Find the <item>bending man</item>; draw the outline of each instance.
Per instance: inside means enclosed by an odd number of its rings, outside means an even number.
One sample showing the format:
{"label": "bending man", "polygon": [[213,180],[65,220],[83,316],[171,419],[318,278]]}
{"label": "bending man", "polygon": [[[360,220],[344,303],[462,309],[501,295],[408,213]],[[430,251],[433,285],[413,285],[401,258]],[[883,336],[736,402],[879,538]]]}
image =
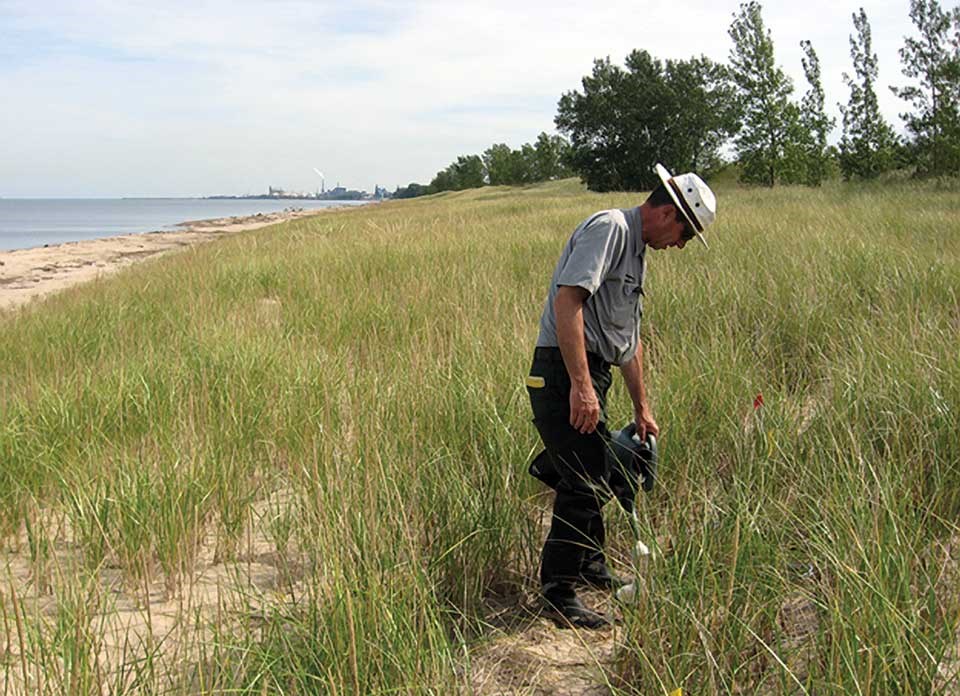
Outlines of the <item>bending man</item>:
{"label": "bending man", "polygon": [[660,163],[655,168],[662,182],[638,208],[600,211],[580,224],[570,237],[556,266],[541,319],[539,335],[527,384],[536,426],[558,477],[550,532],[544,545],[541,564],[542,597],[548,613],[562,624],[596,629],[608,625],[608,618],[584,606],[576,595],[577,584],[615,590],[620,580],[610,572],[603,553],[604,533],[601,509],[610,496],[605,401],[611,382],[611,365],[618,365],[633,402],[637,431],[642,439],[648,431],[658,435],[658,427],[648,404],[643,380],[642,347],[639,339],[646,249],[683,248],[695,235],[706,245],[702,232],[715,219],[716,201],[712,190],[694,173],[673,177]]}

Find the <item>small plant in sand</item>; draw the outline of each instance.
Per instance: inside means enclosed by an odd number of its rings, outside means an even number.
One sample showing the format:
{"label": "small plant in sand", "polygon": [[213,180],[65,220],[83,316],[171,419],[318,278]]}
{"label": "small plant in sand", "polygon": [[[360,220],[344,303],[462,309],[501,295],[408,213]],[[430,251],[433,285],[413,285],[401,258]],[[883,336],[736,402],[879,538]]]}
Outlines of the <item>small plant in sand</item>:
{"label": "small plant in sand", "polygon": [[157,477],[149,467],[141,466],[139,462],[130,462],[118,468],[112,486],[111,495],[114,523],[111,530],[111,543],[128,589],[136,594],[143,592],[142,600],[149,603],[149,585],[154,575],[156,531],[154,525],[158,508],[157,493]]}
{"label": "small plant in sand", "polygon": [[49,636],[46,646],[36,651],[44,665],[44,673],[47,681],[48,693],[79,694],[101,693],[108,678],[104,673],[100,660],[104,647],[104,640],[101,610],[104,601],[97,577],[83,574],[77,583],[66,583],[59,589],[55,612],[50,630],[40,631],[34,636],[37,641],[44,641],[43,634]]}
{"label": "small plant in sand", "polygon": [[301,506],[298,497],[285,494],[288,488],[284,487],[272,494],[266,503],[266,507],[260,519],[260,524],[273,544],[276,556],[280,584],[289,584],[293,582],[294,568],[290,555],[290,545],[295,535],[296,528],[300,517]]}
{"label": "small plant in sand", "polygon": [[256,489],[255,485],[246,474],[235,459],[215,460],[212,466],[213,492],[213,502],[216,510],[217,536],[213,563],[218,564],[237,559],[239,546],[246,530]]}
{"label": "small plant in sand", "polygon": [[155,512],[155,546],[157,559],[165,577],[165,592],[167,600],[174,597],[184,578],[193,572],[201,545],[207,512],[209,490],[200,471],[184,462],[176,462],[161,470],[159,475],[157,508]]}
{"label": "small plant in sand", "polygon": [[25,531],[31,571],[31,576],[38,593],[45,594],[50,590],[51,570],[50,566],[52,550],[52,542],[48,527],[50,523],[49,515],[42,510],[34,500],[28,508],[24,521]]}
{"label": "small plant in sand", "polygon": [[109,532],[112,521],[111,509],[113,504],[109,494],[109,485],[102,479],[98,478],[86,485],[76,482],[63,485],[67,516],[73,535],[74,545],[82,557],[84,568],[91,573],[96,573],[103,565],[110,549],[109,542]]}

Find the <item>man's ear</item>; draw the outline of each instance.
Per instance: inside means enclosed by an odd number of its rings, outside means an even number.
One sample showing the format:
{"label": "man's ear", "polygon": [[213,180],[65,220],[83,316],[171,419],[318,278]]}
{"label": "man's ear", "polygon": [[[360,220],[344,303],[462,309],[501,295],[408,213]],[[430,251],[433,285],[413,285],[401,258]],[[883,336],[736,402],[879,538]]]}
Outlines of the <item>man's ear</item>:
{"label": "man's ear", "polygon": [[666,226],[673,222],[677,214],[677,210],[674,204],[670,203],[661,206],[657,209],[660,215],[658,222],[662,226]]}

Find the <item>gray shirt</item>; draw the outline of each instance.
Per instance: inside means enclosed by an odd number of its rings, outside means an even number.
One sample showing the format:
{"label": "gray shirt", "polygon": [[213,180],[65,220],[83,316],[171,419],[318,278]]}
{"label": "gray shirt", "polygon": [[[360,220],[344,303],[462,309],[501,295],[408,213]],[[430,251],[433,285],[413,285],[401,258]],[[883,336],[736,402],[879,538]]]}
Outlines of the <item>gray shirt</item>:
{"label": "gray shirt", "polygon": [[564,248],[553,275],[547,299],[541,318],[537,346],[558,347],[554,302],[560,286],[575,286],[583,288],[590,294],[584,305],[583,315],[586,350],[599,355],[608,362],[621,365],[633,358],[638,345],[642,305],[645,246],[642,240],[640,215],[637,208],[623,210],[615,209],[598,212],[579,225]]}

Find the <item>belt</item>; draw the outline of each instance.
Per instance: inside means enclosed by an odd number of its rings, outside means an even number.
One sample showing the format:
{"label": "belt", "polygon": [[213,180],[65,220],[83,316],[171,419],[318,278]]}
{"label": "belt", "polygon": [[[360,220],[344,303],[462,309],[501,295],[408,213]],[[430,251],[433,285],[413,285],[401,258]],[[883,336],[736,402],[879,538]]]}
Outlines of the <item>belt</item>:
{"label": "belt", "polygon": [[[558,347],[550,347],[536,346],[534,353],[534,359],[553,362],[563,362],[562,353]],[[610,370],[611,364],[598,355],[588,351],[586,354],[589,366],[606,371]]]}

